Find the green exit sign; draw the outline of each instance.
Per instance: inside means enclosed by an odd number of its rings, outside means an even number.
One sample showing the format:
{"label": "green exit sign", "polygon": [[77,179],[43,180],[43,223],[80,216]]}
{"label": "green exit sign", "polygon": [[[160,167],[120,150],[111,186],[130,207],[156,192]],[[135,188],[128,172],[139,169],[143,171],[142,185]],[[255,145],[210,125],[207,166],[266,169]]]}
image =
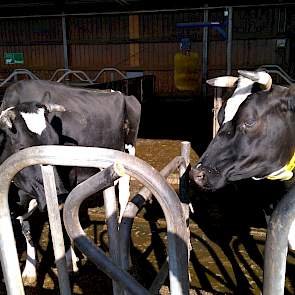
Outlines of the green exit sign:
{"label": "green exit sign", "polygon": [[4,53],[4,58],[5,64],[24,64],[24,54],[19,52],[17,53]]}

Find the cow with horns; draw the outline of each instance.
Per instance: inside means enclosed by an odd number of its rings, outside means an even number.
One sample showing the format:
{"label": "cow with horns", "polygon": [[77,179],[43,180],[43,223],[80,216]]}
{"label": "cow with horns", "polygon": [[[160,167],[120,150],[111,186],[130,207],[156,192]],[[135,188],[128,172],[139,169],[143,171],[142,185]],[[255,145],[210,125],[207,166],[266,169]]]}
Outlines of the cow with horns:
{"label": "cow with horns", "polygon": [[[295,88],[273,85],[271,77],[268,73],[261,71],[252,72],[246,71],[239,71],[239,77],[225,76],[215,78],[207,81],[210,85],[218,87],[233,87],[234,91],[231,97],[224,102],[218,114],[218,119],[220,127],[216,135],[198,161],[192,168],[190,174],[192,180],[202,189],[214,191],[223,187],[228,183],[249,178],[258,179],[285,180],[288,187],[294,184],[293,170],[295,166]],[[290,246],[295,250],[295,223],[290,230],[289,238]]]}
{"label": "cow with horns", "polygon": [[[28,80],[18,82],[12,85],[6,90],[1,107],[2,111],[0,117],[0,163],[14,153],[31,146],[42,145],[64,145],[85,146],[109,148],[123,151],[127,150],[134,155],[134,148],[139,126],[141,107],[137,99],[133,96],[127,96],[119,92],[103,91],[96,91],[79,88],[70,87],[59,83],[39,80]],[[45,196],[40,166],[32,166],[24,169],[15,176],[14,183],[19,190],[19,200],[21,204],[27,204],[31,198],[36,205],[29,209],[33,212],[38,205],[40,210],[44,210],[46,205]],[[97,169],[73,167],[59,167],[54,170],[58,195],[64,195],[75,185],[97,172]],[[36,273],[32,263],[33,257],[27,261],[22,278],[30,284],[36,280]],[[126,182],[130,180],[122,179],[125,200],[120,202],[121,212],[128,200],[128,194],[129,188]],[[28,252],[35,255],[35,251],[31,249],[30,241],[27,240]],[[26,218],[30,214],[25,214]],[[23,221],[23,217],[19,218]]]}

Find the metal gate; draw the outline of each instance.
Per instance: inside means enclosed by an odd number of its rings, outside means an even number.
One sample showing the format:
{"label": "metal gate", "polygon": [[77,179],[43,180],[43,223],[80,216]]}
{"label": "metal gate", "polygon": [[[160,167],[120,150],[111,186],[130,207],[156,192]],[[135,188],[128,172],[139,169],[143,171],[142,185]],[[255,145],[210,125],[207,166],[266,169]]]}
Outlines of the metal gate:
{"label": "metal gate", "polygon": [[[11,181],[16,174],[24,168],[33,165],[41,165],[46,196],[50,227],[52,232],[55,257],[59,275],[60,291],[62,295],[71,294],[67,274],[64,270],[64,249],[57,246],[64,240],[60,237],[61,227],[59,216],[53,169],[52,165],[105,168],[95,176],[95,190],[104,189],[112,185],[113,181],[120,176],[114,168],[114,164],[120,163],[126,173],[140,181],[155,197],[163,210],[167,224],[169,272],[171,294],[188,294],[189,287],[188,278],[188,247],[189,233],[186,223],[187,216],[186,205],[183,205],[173,189],[159,172],[140,159],[122,152],[109,149],[86,147],[52,146],[38,146],[25,149],[13,155],[2,164],[0,170],[0,251],[2,268],[8,295],[24,294],[19,263],[8,203],[8,192]],[[132,294],[151,294],[144,288],[128,273],[117,265],[92,243],[88,239],[83,231],[79,229],[79,221],[73,212],[78,212],[82,194],[76,194],[74,189],[65,205],[64,218],[69,235],[80,249],[87,252],[88,256],[96,265],[100,267],[117,283]],[[168,167],[163,169],[162,174],[167,173],[180,167],[183,174],[188,160],[181,157],[173,160]],[[87,196],[87,191],[82,198]],[[81,248],[81,239],[83,244]]]}

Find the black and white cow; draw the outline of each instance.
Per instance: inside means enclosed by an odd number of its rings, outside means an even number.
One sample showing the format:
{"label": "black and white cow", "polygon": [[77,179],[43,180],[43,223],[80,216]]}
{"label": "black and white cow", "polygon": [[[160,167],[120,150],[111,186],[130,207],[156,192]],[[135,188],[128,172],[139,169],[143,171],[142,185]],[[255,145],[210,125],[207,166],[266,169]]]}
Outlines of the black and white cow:
{"label": "black and white cow", "polygon": [[[209,80],[209,84],[219,87],[235,87],[232,96],[224,102],[219,112],[218,117],[220,128],[215,136],[199,160],[192,168],[190,175],[192,180],[201,188],[213,191],[223,187],[228,183],[248,178],[259,179],[286,180],[288,185],[293,185],[294,181],[293,172],[295,165],[295,88],[272,85],[272,80],[269,74],[263,71],[257,72],[239,71],[239,77],[224,76]],[[292,241],[292,248],[295,248],[295,241]]]}
{"label": "black and white cow", "polygon": [[[0,164],[13,153],[30,146],[51,144],[102,147],[124,151],[127,147],[133,154],[138,131],[141,111],[140,102],[133,96],[127,96],[119,92],[94,91],[66,86],[58,83],[38,80],[38,81],[27,80],[16,83],[7,89],[2,102],[0,120]],[[40,209],[44,210],[46,204],[40,166],[33,166],[24,169],[17,174],[14,180],[15,185],[20,189],[20,199],[35,198]],[[57,194],[64,194],[77,184],[96,172],[96,169],[70,167],[66,170],[61,168],[56,174]],[[22,276],[31,281],[30,275],[26,273]],[[126,178],[122,185],[126,187]],[[125,197],[124,204],[128,201]]]}

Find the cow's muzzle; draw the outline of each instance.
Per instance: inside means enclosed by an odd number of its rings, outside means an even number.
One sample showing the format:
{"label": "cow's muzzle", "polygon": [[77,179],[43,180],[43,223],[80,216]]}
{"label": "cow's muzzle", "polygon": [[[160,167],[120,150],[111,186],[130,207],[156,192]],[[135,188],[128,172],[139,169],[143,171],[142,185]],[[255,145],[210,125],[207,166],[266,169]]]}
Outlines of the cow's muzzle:
{"label": "cow's muzzle", "polygon": [[215,169],[205,166],[200,163],[199,162],[196,166],[192,167],[191,171],[190,172],[190,177],[201,189],[208,190],[215,190],[220,186],[219,184],[221,176],[219,172]]}
{"label": "cow's muzzle", "polygon": [[206,187],[208,182],[208,178],[206,174],[205,167],[200,164],[198,164],[192,168],[190,172],[190,177],[199,187],[204,188]]}

